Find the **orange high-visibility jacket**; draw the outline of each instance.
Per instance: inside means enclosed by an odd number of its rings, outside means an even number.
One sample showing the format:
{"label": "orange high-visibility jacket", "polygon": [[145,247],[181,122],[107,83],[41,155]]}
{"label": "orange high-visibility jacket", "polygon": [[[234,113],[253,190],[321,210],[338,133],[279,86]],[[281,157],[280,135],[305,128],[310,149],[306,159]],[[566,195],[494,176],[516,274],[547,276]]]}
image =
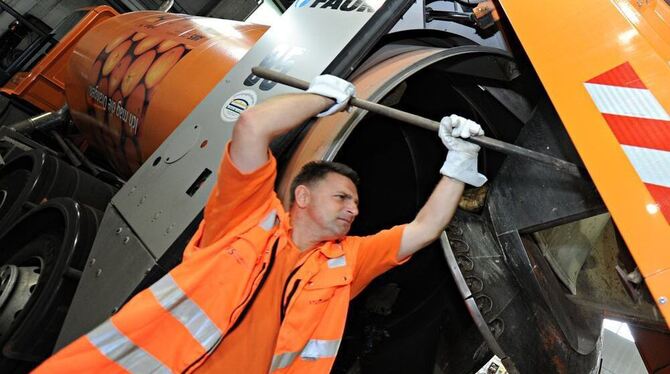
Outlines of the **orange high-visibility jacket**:
{"label": "orange high-visibility jacket", "polygon": [[[205,210],[205,219],[185,251],[183,262],[150,287],[135,296],[115,315],[44,362],[35,372],[54,373],[92,372],[175,373],[188,372],[197,369],[236,323],[261,285],[277,251],[287,245],[289,221],[280,201],[272,191],[273,198],[258,203],[252,214],[238,218],[236,222],[206,222],[209,216],[217,216],[217,209],[235,209],[220,202],[218,196],[227,193],[224,180],[221,186],[217,186]],[[270,371],[279,373],[290,372],[328,372],[334,362],[344,328],[349,301],[352,296],[352,282],[361,238],[347,237],[338,243],[329,242],[302,258],[298,264],[295,279],[301,279],[286,309],[286,314],[278,335]],[[257,188],[273,188],[276,162],[271,155],[269,160],[260,173],[268,173],[272,182]],[[243,180],[243,175],[229,162],[228,147],[221,168],[221,175],[236,174]],[[391,252],[396,254],[403,227],[396,227]],[[400,263],[394,260],[379,265],[374,272],[379,273]],[[238,204],[255,204],[253,197]],[[262,191],[249,196],[264,196]],[[360,292],[361,284],[353,292]]]}

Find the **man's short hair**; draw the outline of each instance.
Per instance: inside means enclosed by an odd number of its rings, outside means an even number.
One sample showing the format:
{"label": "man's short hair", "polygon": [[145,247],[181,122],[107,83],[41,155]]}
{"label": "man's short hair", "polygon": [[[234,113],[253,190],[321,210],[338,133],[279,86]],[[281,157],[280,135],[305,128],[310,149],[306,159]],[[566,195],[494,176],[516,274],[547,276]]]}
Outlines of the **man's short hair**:
{"label": "man's short hair", "polygon": [[325,178],[328,173],[336,173],[344,176],[348,178],[357,186],[359,185],[360,179],[357,173],[353,169],[346,165],[341,163],[328,161],[311,161],[303,166],[297,176],[293,180],[291,184],[290,205],[292,205],[295,200],[295,189],[300,185],[312,186],[315,183]]}

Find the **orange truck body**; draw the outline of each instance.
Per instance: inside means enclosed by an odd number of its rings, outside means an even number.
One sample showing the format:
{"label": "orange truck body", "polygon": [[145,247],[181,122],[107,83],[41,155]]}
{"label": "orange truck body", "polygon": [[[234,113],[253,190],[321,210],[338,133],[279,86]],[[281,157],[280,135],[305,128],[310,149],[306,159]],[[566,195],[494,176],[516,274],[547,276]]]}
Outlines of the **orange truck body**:
{"label": "orange truck body", "polygon": [[621,0],[589,2],[588,6],[561,2],[532,2],[516,0],[502,0],[501,5],[540,78],[588,171],[623,237],[667,324],[670,319],[670,185],[664,184],[670,181],[670,80],[670,6],[667,2],[654,0]]}

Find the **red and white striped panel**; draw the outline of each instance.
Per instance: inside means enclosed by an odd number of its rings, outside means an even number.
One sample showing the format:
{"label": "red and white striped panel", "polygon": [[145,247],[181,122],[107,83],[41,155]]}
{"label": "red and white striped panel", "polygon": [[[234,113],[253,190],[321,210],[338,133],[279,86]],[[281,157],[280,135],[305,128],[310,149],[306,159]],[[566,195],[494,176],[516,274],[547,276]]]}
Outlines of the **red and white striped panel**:
{"label": "red and white striped panel", "polygon": [[608,124],[637,173],[657,203],[666,220],[670,223],[670,116],[644,84],[628,62],[586,82],[585,86],[592,99]]}

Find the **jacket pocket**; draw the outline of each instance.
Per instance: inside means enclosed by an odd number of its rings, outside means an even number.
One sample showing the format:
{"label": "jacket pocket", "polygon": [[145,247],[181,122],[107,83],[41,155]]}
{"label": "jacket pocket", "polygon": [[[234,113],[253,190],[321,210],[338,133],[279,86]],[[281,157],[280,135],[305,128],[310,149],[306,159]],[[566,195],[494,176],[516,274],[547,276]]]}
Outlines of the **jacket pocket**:
{"label": "jacket pocket", "polygon": [[326,266],[306,282],[304,289],[303,296],[309,304],[319,304],[327,301],[332,298],[337,289],[344,286],[348,286],[352,280],[352,270],[347,266],[343,266],[335,268],[329,268]]}

